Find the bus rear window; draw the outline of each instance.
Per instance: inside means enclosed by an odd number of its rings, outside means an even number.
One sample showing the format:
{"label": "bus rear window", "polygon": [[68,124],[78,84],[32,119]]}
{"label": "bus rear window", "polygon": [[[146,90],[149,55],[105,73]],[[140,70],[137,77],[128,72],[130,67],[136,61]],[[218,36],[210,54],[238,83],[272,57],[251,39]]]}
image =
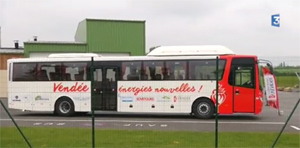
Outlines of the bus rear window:
{"label": "bus rear window", "polygon": [[14,63],[13,66],[13,81],[32,81],[36,80],[36,73],[37,75],[36,68],[36,64],[34,63]]}
{"label": "bus rear window", "polygon": [[11,65],[13,64],[9,63],[9,71],[8,76],[10,82],[11,80]]}

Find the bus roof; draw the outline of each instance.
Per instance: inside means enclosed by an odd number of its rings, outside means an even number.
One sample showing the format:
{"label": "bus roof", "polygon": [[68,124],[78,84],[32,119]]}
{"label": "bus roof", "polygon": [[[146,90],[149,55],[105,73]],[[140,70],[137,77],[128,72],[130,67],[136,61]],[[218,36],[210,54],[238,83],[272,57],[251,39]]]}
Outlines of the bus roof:
{"label": "bus roof", "polygon": [[[148,61],[155,60],[176,60],[199,59],[216,59],[216,56],[191,56],[187,57],[183,56],[178,56],[160,57],[156,57],[138,56],[125,56],[119,57],[121,56],[117,56],[115,57],[94,57],[94,61],[141,61],[150,60]],[[8,62],[50,62],[63,61],[61,62],[68,61],[91,61],[91,57],[83,57],[67,58],[63,57],[53,58],[46,57],[42,57],[40,58],[24,58],[8,59]]]}
{"label": "bus roof", "polygon": [[157,47],[147,54],[147,56],[197,56],[210,56],[229,55],[235,55],[235,53],[230,49],[224,46],[220,45],[201,45],[199,46],[165,46]]}
{"label": "bus roof", "polygon": [[52,58],[76,58],[91,57],[100,57],[100,55],[93,53],[57,53],[55,54],[51,54],[47,57]]}
{"label": "bus roof", "polygon": [[[94,57],[94,61],[147,61],[156,60],[160,61],[169,60],[192,60],[211,59],[216,59],[217,56],[172,56],[163,57],[159,56],[160,57],[142,56],[126,56],[106,57],[102,56],[104,57]],[[76,61],[80,62],[81,61],[91,61],[91,57],[81,57],[67,58],[63,57],[53,58],[46,57],[42,57],[40,58],[20,58],[10,59],[6,60],[10,63],[13,62],[67,62]],[[257,57],[254,55],[228,55],[228,57]]]}

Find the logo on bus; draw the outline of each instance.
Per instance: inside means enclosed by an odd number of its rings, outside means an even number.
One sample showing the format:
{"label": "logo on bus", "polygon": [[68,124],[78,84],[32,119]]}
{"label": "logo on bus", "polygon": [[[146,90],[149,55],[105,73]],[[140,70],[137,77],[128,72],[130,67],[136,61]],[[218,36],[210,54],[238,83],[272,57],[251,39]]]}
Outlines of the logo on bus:
{"label": "logo on bus", "polygon": [[157,99],[156,101],[159,102],[170,102],[171,100],[172,99],[168,96],[164,96],[162,97]]}
{"label": "logo on bus", "polygon": [[39,95],[35,97],[35,99],[36,101],[41,100],[48,101],[50,99],[48,98],[44,98]]}
{"label": "logo on bus", "polygon": [[152,97],[138,97],[137,96],[136,101],[154,101],[154,98]]}
{"label": "logo on bus", "polygon": [[90,99],[90,97],[73,97],[74,100],[83,101],[91,100]]}
{"label": "logo on bus", "polygon": [[182,96],[174,96],[173,98],[173,102],[190,102],[191,100],[191,98],[190,97]]}
{"label": "logo on bus", "polygon": [[124,96],[118,95],[122,102],[133,102],[134,98],[133,96]]}
{"label": "logo on bus", "polygon": [[83,84],[85,83],[78,84],[78,83],[77,81],[74,85],[70,86],[65,86],[61,83],[54,83],[53,90],[55,92],[87,92],[89,89],[88,85]]}
{"label": "logo on bus", "polygon": [[[219,87],[218,90],[218,103],[219,107],[223,102],[224,104],[224,102],[226,99],[226,95],[225,90],[221,84],[219,84],[218,87]],[[212,91],[211,98],[216,105],[216,97],[217,93],[216,95],[216,89],[215,89]]]}
{"label": "logo on bus", "polygon": [[15,96],[15,98],[11,100],[14,101],[21,101],[19,98],[19,96]]}

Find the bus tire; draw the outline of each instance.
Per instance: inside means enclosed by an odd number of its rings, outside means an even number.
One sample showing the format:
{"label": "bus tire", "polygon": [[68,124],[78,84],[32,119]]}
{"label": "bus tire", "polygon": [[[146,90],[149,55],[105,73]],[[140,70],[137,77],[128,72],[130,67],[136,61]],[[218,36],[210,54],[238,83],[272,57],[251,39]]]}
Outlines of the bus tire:
{"label": "bus tire", "polygon": [[215,107],[212,101],[209,99],[203,98],[205,99],[200,99],[196,100],[196,101],[193,105],[193,113],[196,118],[202,119],[206,119],[211,118],[214,114],[215,111],[214,110]]}
{"label": "bus tire", "polygon": [[55,113],[60,116],[73,116],[75,113],[74,104],[72,100],[70,98],[66,97],[61,97],[63,98],[58,99],[56,103],[55,104]]}

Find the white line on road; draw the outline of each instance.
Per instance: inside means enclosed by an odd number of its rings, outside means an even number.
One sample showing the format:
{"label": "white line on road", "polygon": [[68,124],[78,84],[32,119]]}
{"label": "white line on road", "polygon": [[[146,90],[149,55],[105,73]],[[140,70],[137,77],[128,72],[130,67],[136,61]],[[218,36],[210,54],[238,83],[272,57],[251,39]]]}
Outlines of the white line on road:
{"label": "white line on road", "polygon": [[289,126],[295,129],[300,131],[300,128],[295,126]]}
{"label": "white line on road", "polygon": [[[95,120],[95,122],[108,122],[127,123],[175,123],[194,124],[215,124],[215,122],[213,121],[165,121],[143,120],[104,120]],[[23,121],[41,122],[91,122],[91,120],[76,120],[52,119],[13,119],[16,121]],[[270,125],[282,125],[285,123],[283,122],[252,122],[244,121],[246,122],[228,121],[220,121],[217,123],[224,124],[251,124]],[[0,121],[11,121],[11,119],[0,119]]]}

